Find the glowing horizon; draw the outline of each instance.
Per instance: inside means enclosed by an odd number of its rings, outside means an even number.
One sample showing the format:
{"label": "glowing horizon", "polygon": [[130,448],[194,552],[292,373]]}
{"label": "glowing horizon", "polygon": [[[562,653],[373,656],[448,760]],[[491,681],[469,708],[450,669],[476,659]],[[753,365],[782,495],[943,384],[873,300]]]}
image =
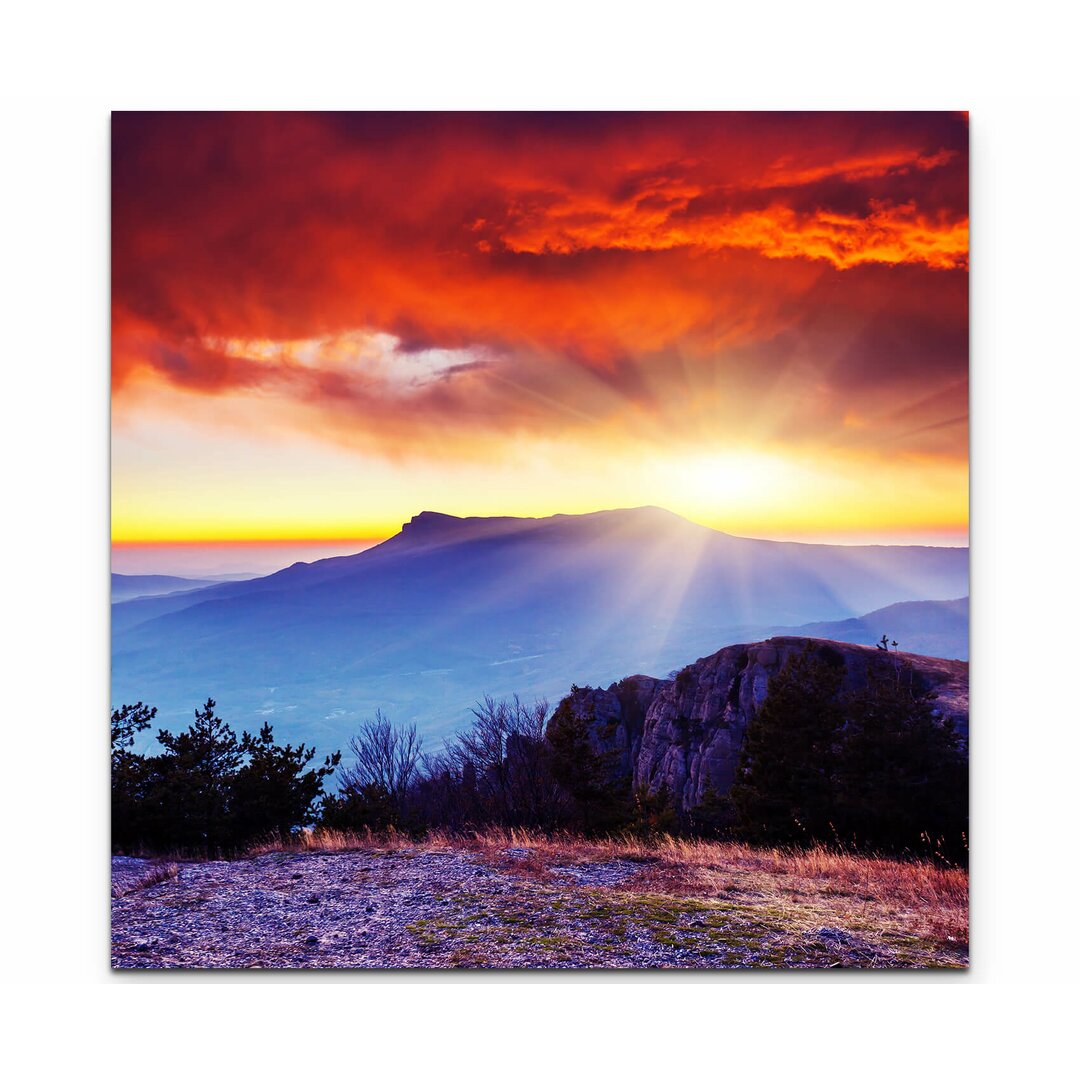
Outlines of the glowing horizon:
{"label": "glowing horizon", "polygon": [[[908,523],[903,528],[836,531],[823,528],[818,530],[732,528],[679,514],[688,521],[737,537],[785,542],[829,544],[859,546],[876,545],[967,547],[970,542],[967,526]],[[182,547],[261,548],[357,544],[363,547],[374,546],[394,536],[413,515],[409,515],[393,527],[384,531],[365,533],[350,531],[303,534],[277,530],[271,535],[173,535],[136,538],[115,535],[111,542],[113,549]],[[555,510],[548,514],[482,514],[456,513],[434,505],[416,513],[429,511],[462,518],[493,517],[544,518],[568,512]],[[636,508],[612,505],[596,507],[583,513]]]}
{"label": "glowing horizon", "polygon": [[653,504],[732,535],[817,542],[967,542],[967,124],[962,114],[115,114],[113,135],[113,540],[116,545],[330,543],[385,540],[416,512],[535,517]]}

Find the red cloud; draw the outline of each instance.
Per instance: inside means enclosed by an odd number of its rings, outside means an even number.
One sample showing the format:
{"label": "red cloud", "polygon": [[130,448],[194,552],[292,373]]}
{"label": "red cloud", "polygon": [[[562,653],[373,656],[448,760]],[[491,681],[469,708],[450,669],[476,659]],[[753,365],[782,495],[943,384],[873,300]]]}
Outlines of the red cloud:
{"label": "red cloud", "polygon": [[[309,428],[394,449],[398,440],[424,441],[417,427],[555,427],[593,423],[667,425],[689,395],[729,402],[732,392],[760,393],[798,365],[837,400],[816,423],[865,438],[844,416],[888,390],[898,403],[962,382],[966,372],[967,130],[963,119],[942,114],[412,115],[118,114],[114,121],[113,352],[117,401],[149,381],[207,395],[252,390],[298,406]],[[462,350],[462,359],[406,397],[392,394],[363,364],[304,366],[282,352],[227,347],[226,342],[352,340],[356,333],[393,335],[401,358],[424,349]]]}

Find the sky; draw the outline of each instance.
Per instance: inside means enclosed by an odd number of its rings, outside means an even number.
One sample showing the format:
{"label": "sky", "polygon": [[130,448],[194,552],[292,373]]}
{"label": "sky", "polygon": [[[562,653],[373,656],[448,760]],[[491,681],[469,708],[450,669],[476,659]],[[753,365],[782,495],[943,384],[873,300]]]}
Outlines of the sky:
{"label": "sky", "polygon": [[622,506],[659,505],[708,526],[741,535],[834,542],[966,543],[968,463],[968,130],[963,113],[536,114],[114,114],[112,142],[113,540],[129,559],[186,545],[222,552],[244,543],[332,547],[386,538],[422,509],[462,515],[577,513]]}

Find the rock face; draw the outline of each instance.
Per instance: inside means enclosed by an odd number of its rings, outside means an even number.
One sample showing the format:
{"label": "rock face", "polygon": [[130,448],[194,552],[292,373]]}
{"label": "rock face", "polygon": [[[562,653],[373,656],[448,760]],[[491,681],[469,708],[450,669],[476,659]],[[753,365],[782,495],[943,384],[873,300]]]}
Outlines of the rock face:
{"label": "rock face", "polygon": [[747,725],[766,698],[770,678],[781,670],[791,656],[804,650],[810,641],[840,657],[845,665],[840,694],[866,687],[869,672],[909,663],[917,688],[936,694],[936,712],[952,721],[966,740],[968,716],[968,663],[903,653],[886,653],[875,648],[801,637],[775,637],[758,643],[729,646],[682,669],[672,680],[635,675],[603,689],[575,689],[567,701],[572,712],[585,721],[591,747],[606,758],[616,773],[653,794],[666,784],[676,805],[687,811],[701,803],[710,787],[718,796],[727,793],[733,782]]}

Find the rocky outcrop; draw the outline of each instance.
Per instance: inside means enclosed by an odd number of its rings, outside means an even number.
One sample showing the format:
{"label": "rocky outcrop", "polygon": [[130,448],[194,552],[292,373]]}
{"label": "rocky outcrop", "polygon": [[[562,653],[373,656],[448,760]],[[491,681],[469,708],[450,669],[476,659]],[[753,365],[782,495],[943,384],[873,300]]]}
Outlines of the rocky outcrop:
{"label": "rocky outcrop", "polygon": [[[654,794],[666,785],[677,805],[688,811],[702,802],[710,788],[717,796],[728,792],[733,781],[747,725],[766,698],[770,678],[781,670],[790,657],[806,648],[810,638],[776,637],[758,643],[730,646],[687,666],[668,680],[633,675],[605,689],[574,689],[565,705],[585,721],[590,744],[619,776]],[[968,716],[968,663],[815,639],[813,644],[844,663],[840,694],[866,687],[870,673],[909,665],[915,688],[935,695],[935,712],[952,721],[966,740]]]}

